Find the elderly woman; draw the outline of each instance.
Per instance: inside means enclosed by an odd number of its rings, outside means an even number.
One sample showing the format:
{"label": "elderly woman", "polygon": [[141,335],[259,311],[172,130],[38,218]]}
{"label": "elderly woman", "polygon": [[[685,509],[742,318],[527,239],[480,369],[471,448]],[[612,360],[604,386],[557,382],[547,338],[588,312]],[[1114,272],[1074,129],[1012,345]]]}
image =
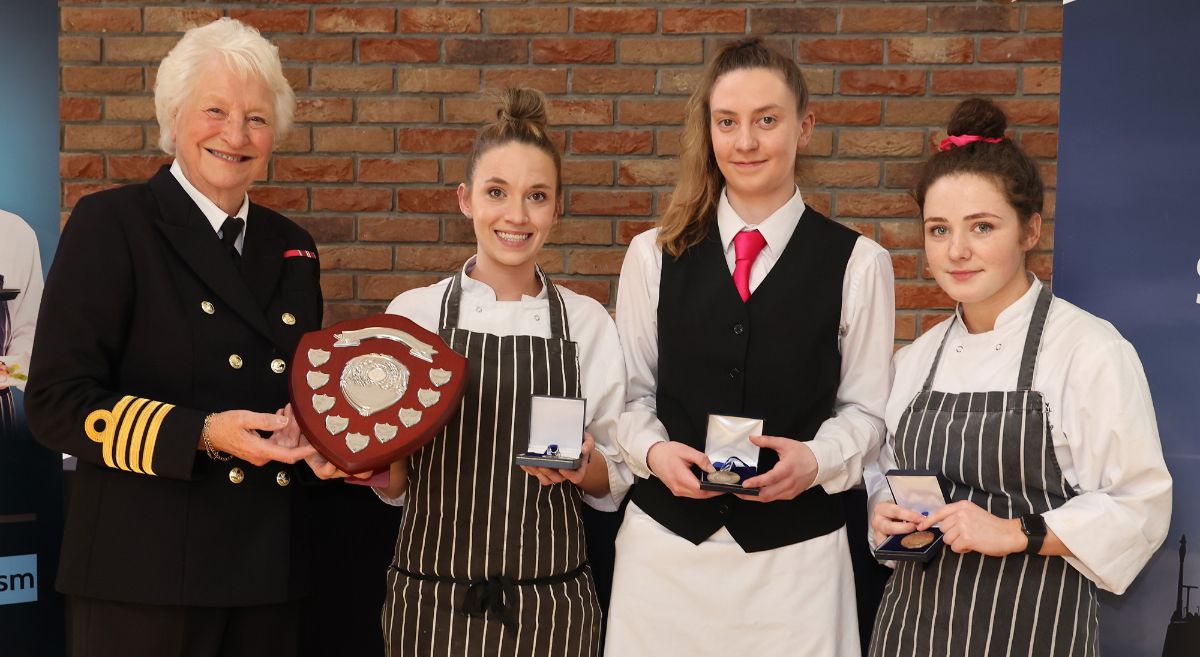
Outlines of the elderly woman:
{"label": "elderly woman", "polygon": [[159,67],[155,95],[161,147],[176,158],[147,182],[92,194],[79,200],[64,231],[46,284],[26,402],[29,423],[40,443],[79,458],[66,524],[58,588],[69,596],[74,655],[288,655],[296,653],[298,597],[306,588],[306,557],[300,553],[298,494],[292,464],[311,454],[287,419],[286,365],[302,333],[320,327],[322,307],[314,242],[304,230],[275,212],[249,202],[246,190],[265,173],[273,145],[291,125],[295,98],[283,75],[276,49],[249,26],[223,19],[187,32]]}

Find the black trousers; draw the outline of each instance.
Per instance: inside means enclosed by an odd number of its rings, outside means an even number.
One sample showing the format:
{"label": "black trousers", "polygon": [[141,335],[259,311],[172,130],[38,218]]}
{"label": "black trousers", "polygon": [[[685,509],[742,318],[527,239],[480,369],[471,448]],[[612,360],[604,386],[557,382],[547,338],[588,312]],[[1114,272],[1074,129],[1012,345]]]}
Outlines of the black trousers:
{"label": "black trousers", "polygon": [[77,657],[295,657],[297,650],[299,605],[295,603],[249,607],[225,608],[144,605],[70,596],[68,600],[70,631],[69,655]]}

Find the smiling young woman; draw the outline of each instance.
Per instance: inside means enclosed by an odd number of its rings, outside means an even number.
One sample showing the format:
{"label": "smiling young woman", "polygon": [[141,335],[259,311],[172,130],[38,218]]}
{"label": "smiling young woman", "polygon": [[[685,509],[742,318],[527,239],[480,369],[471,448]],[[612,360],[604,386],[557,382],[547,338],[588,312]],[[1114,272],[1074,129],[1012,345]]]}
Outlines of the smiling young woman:
{"label": "smiling young woman", "polygon": [[[889,583],[877,615],[870,650],[872,656],[918,653],[964,655],[1009,654],[1015,640],[1038,656],[1098,655],[1097,588],[1123,593],[1164,539],[1170,521],[1171,481],[1163,460],[1149,389],[1136,352],[1112,325],[1056,297],[1026,269],[1026,255],[1040,237],[1043,186],[1035,163],[1005,136],[1006,116],[991,101],[971,99],[956,107],[942,150],[927,162],[916,192],[924,226],[927,266],[942,289],[959,304],[955,315],[895,354],[895,378],[885,417],[889,435],[866,479],[873,503],[871,521],[877,546],[887,537],[940,526],[947,547],[928,564],[901,561]],[[951,503],[927,517],[895,504],[879,475],[895,468],[938,470],[950,483]]]}

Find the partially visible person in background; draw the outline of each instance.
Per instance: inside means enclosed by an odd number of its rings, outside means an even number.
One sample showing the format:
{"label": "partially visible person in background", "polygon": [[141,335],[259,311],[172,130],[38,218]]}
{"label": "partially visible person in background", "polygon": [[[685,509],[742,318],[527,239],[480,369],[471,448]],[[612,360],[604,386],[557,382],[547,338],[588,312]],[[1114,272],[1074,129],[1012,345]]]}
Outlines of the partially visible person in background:
{"label": "partially visible person in background", "polygon": [[29,359],[32,351],[34,332],[42,293],[43,281],[37,238],[32,229],[17,215],[0,210],[0,432],[0,436],[13,430],[17,410],[14,405],[12,388],[24,391],[27,380]]}

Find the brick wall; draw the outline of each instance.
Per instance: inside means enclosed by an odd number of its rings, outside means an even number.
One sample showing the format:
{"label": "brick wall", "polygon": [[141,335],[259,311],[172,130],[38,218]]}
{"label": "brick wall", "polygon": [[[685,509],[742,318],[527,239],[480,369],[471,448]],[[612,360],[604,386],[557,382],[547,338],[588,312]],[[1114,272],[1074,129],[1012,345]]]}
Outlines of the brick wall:
{"label": "brick wall", "polygon": [[[495,107],[487,94],[511,84],[534,85],[548,94],[554,134],[564,149],[565,214],[546,247],[541,263],[559,281],[612,307],[625,245],[663,209],[674,177],[683,107],[709,53],[734,34],[757,33],[795,53],[810,83],[818,125],[800,181],[807,201],[891,249],[897,280],[897,340],[906,342],[943,316],[950,303],[923,269],[922,236],[909,190],[919,164],[935,147],[951,107],[967,93],[1002,98],[1016,139],[1041,162],[1049,188],[1047,218],[1053,218],[1062,15],[1060,2],[803,2],[789,1],[540,2],[449,0],[410,2],[93,2],[74,0],[60,4],[61,160],[63,220],[80,195],[147,177],[168,159],[158,152],[152,95],[156,65],[185,29],[226,14],[256,26],[278,45],[298,100],[297,127],[278,147],[267,179],[250,196],[306,225],[320,244],[329,322],[381,309],[396,293],[435,281],[474,252],[472,226],[458,215],[454,194],[475,127]],[[1043,278],[1050,276],[1053,221],[1048,222],[1031,267]]]}

